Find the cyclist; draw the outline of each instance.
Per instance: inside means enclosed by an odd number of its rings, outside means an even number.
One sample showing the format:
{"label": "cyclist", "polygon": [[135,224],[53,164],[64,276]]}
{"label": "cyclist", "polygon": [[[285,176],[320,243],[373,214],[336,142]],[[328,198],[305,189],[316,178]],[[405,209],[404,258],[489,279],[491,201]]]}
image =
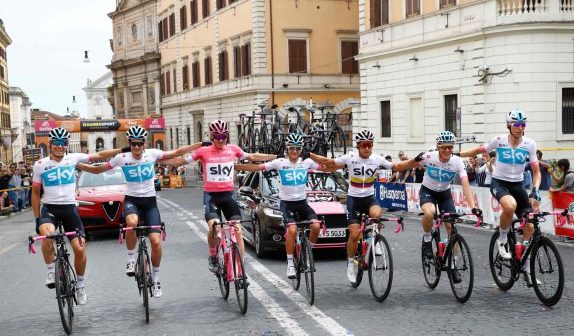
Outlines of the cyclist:
{"label": "cyclist", "polygon": [[[160,215],[156,200],[154,181],[155,174],[154,167],[156,160],[182,155],[201,146],[200,142],[171,151],[164,151],[157,149],[146,149],[147,130],[137,125],[130,127],[126,133],[130,148],[129,152],[117,155],[104,165],[96,166],[80,165],[80,169],[93,173],[101,173],[118,166],[122,168],[126,181],[126,189],[124,201],[123,215],[128,227],[137,227],[141,215],[146,226],[161,225]],[[151,249],[153,296],[157,298],[162,297],[162,289],[159,280],[159,271],[162,255],[160,230],[154,229],[149,231],[149,238]],[[128,253],[128,262],[126,268],[126,275],[135,276],[135,250],[137,239],[135,231],[127,231],[126,236],[126,246]]]}
{"label": "cyclist", "polygon": [[[493,169],[490,191],[502,207],[502,212],[500,219],[498,246],[500,257],[507,259],[511,258],[507,242],[507,233],[515,213],[519,219],[526,212],[532,212],[531,201],[535,206],[542,200],[538,189],[541,179],[539,164],[536,153],[537,147],[535,141],[524,136],[527,119],[526,113],[520,109],[515,108],[506,115],[506,126],[510,133],[496,136],[483,145],[463,151],[459,154],[463,157],[476,155],[480,153],[487,153],[492,150],[496,150],[496,163]],[[528,194],[522,183],[524,167],[528,157],[533,174],[532,191]],[[523,240],[527,245],[533,233],[532,224],[528,224],[523,233]],[[524,270],[526,280],[530,286],[530,263],[526,262]]]}
{"label": "cyclist", "polygon": [[[117,149],[102,151],[91,155],[79,153],[66,153],[69,143],[70,133],[66,130],[60,127],[52,129],[49,133],[49,156],[39,160],[33,165],[33,178],[31,203],[35,219],[36,232],[41,235],[49,235],[56,230],[55,223],[62,222],[65,233],[79,229],[80,237],[70,235],[69,240],[74,253],[74,266],[77,276],[76,289],[78,304],[82,305],[87,303],[87,295],[84,287],[86,262],[87,258],[84,245],[84,237],[83,225],[76,206],[75,194],[76,166],[78,162],[85,162],[105,159],[121,152],[123,149]],[[42,240],[42,253],[48,272],[45,284],[48,288],[55,288],[54,258],[55,252],[51,240]],[[41,198],[43,206],[39,207]],[[41,188],[44,193],[41,197]]]}
{"label": "cyclist", "polygon": [[[236,170],[255,171],[263,170],[261,171],[277,170],[280,178],[280,189],[279,193],[280,203],[280,208],[287,231],[285,246],[287,257],[287,277],[293,280],[296,276],[295,266],[293,260],[293,256],[297,231],[296,225],[288,225],[296,221],[293,214],[298,214],[300,220],[318,220],[317,215],[307,202],[306,190],[308,174],[308,169],[320,170],[320,165],[308,158],[304,160],[301,156],[304,143],[303,137],[300,134],[292,133],[286,137],[287,158],[278,158],[272,161],[259,165],[245,165],[247,164],[236,165]],[[311,232],[309,238],[312,247],[318,238],[320,229],[320,225],[318,221],[310,225]]]}
{"label": "cyclist", "polygon": [[[436,145],[437,151],[430,151],[424,154],[422,160],[418,163],[421,167],[426,166],[426,170],[424,174],[421,188],[419,194],[421,209],[423,213],[422,224],[424,233],[423,236],[423,254],[429,259],[434,258],[432,247],[432,240],[431,231],[434,217],[436,213],[435,204],[437,204],[441,212],[456,213],[456,210],[450,189],[450,186],[455,174],[459,174],[460,179],[463,189],[464,196],[472,210],[472,213],[478,216],[482,215],[481,210],[476,207],[466,171],[463,161],[460,157],[452,155],[455,139],[454,133],[447,131],[441,131],[436,138]],[[461,278],[460,274],[452,264],[453,272],[452,276],[454,283],[461,283]],[[451,227],[450,223],[444,223],[448,234],[450,234]]]}
{"label": "cyclist", "polygon": [[[177,158],[161,162],[175,167],[200,160],[203,168],[204,190],[203,202],[205,219],[208,226],[209,270],[215,273],[219,272],[216,254],[217,240],[212,237],[213,226],[219,219],[219,208],[227,220],[241,220],[240,210],[234,195],[234,186],[233,182],[234,164],[237,159],[252,161],[266,161],[275,159],[277,155],[254,153],[245,153],[238,145],[228,144],[229,134],[229,127],[227,122],[218,119],[211,122],[209,126],[210,138],[213,143],[209,146],[205,146],[182,158]],[[236,236],[243,258],[245,253],[240,224],[236,224]]]}
{"label": "cyclist", "polygon": [[357,151],[348,153],[336,159],[330,159],[311,153],[311,159],[320,164],[324,165],[329,169],[339,169],[347,167],[349,176],[349,185],[347,203],[347,215],[349,234],[347,245],[348,262],[347,267],[347,279],[352,283],[356,282],[357,269],[354,261],[354,257],[356,253],[360,236],[360,219],[356,213],[368,213],[370,217],[375,218],[381,217],[383,211],[374,197],[374,185],[376,172],[380,169],[392,169],[395,171],[403,171],[416,166],[416,163],[422,159],[422,152],[413,159],[393,163],[388,161],[381,156],[376,154],[372,154],[374,136],[372,132],[368,130],[362,130],[355,137]]}

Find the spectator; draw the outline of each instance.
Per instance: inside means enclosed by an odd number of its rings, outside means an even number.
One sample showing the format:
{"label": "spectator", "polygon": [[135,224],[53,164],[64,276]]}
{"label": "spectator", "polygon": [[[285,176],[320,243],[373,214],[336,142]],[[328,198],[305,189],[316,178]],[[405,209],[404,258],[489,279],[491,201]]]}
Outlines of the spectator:
{"label": "spectator", "polygon": [[477,172],[477,185],[480,187],[485,187],[486,172],[485,169],[481,169],[484,168],[489,157],[489,153],[482,153],[482,155],[477,162],[478,169]]}
{"label": "spectator", "polygon": [[22,181],[21,187],[22,186],[23,187],[21,191],[20,192],[20,198],[22,201],[21,209],[27,208],[30,198],[28,198],[29,191],[31,184],[31,176],[28,175],[27,170],[25,166],[24,166],[20,168],[20,174]]}
{"label": "spectator", "polygon": [[9,189],[9,181],[11,177],[10,173],[8,168],[2,165],[0,177],[0,192]]}
{"label": "spectator", "polygon": [[485,178],[483,184],[484,187],[490,187],[490,186],[492,179],[492,172],[495,164],[496,158],[496,153],[493,149],[493,151],[489,152],[484,165],[482,165],[479,169],[479,173],[483,173],[485,174]]}
{"label": "spectator", "polygon": [[553,187],[548,190],[552,192],[563,191],[574,193],[574,172],[570,170],[570,163],[568,159],[559,159],[558,162],[558,169],[562,172],[563,180],[561,187]]}
{"label": "spectator", "polygon": [[470,156],[468,159],[468,163],[466,167],[467,176],[468,176],[469,185],[472,186],[477,186],[477,176],[478,166],[476,156]]}
{"label": "spectator", "polygon": [[13,209],[11,202],[8,196],[8,191],[4,191],[0,193],[0,215],[8,215],[12,213],[12,209]]}
{"label": "spectator", "polygon": [[539,188],[539,190],[549,190],[551,183],[551,177],[549,171],[552,168],[550,164],[542,160],[543,153],[539,150],[536,151],[539,164],[541,168],[540,170],[541,174],[541,180]]}
{"label": "spectator", "polygon": [[[413,183],[414,181],[414,169],[407,169],[407,170],[399,172],[398,181],[398,182],[403,183]],[[401,156],[399,153],[401,161],[405,161],[409,159],[408,158],[404,153]]]}
{"label": "spectator", "polygon": [[525,189],[531,189],[532,183],[532,174],[530,168],[529,158],[527,158],[526,161],[524,168],[523,177],[523,185]]}
{"label": "spectator", "polygon": [[21,189],[22,181],[17,165],[14,163],[9,166],[10,173],[9,188],[15,190],[11,190],[8,192],[8,196],[12,202],[14,206],[13,212],[17,212],[21,211],[20,206],[20,193]]}

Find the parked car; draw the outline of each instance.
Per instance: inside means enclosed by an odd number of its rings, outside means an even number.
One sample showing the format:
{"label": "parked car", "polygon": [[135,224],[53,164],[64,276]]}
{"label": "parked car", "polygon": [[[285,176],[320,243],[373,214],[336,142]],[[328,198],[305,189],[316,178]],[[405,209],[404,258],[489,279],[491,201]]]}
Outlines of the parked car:
{"label": "parked car", "polygon": [[82,171],[78,179],[76,199],[80,216],[86,232],[115,229],[119,228],[120,223],[124,223],[124,219],[122,216],[124,197],[126,188],[126,182],[122,171],[120,167],[116,167],[100,174],[93,174],[88,172]]}
{"label": "parked car", "polygon": [[[246,242],[254,247],[258,257],[265,257],[271,250],[284,250],[285,238],[284,239],[285,227],[279,207],[279,194],[280,182],[276,171],[268,171],[266,172],[252,172],[247,174],[243,180],[238,193],[238,203],[242,213],[242,220],[246,220],[243,225],[244,230],[243,237]],[[339,173],[327,173],[316,171],[309,171],[307,186],[307,200],[320,219],[324,218],[327,230],[325,236],[322,231],[314,248],[345,248],[347,239],[346,204],[346,194],[348,186]]]}

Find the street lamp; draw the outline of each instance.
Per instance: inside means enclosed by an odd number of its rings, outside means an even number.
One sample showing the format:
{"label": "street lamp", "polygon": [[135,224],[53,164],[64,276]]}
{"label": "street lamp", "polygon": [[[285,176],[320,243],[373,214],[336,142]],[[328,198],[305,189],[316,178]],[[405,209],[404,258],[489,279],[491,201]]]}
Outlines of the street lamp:
{"label": "street lamp", "polygon": [[84,58],[83,62],[88,63],[90,62],[90,60],[88,56],[88,52],[86,49],[84,52]]}

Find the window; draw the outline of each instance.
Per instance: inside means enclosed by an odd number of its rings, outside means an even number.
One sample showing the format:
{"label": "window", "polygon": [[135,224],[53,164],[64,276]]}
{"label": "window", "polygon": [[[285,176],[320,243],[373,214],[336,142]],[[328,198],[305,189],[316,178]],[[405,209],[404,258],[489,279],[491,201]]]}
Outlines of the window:
{"label": "window", "polygon": [[216,0],[216,10],[217,10],[221,9],[225,7],[225,0]]}
{"label": "window", "polygon": [[242,72],[243,76],[247,76],[251,74],[251,60],[250,43],[245,43],[241,48],[242,66],[241,64]]}
{"label": "window", "polygon": [[307,73],[307,49],[306,47],[307,41],[303,39],[288,39],[289,61],[289,73]]}
{"label": "window", "polygon": [[191,128],[188,126],[186,130],[187,140],[187,145],[191,145]]}
{"label": "window", "polygon": [[187,27],[187,20],[186,16],[187,16],[186,6],[185,5],[180,8],[180,30],[182,31],[186,29]]}
{"label": "window", "polygon": [[210,0],[202,0],[202,17],[205,18],[208,16],[209,16],[209,4]]}
{"label": "window", "polygon": [[163,19],[163,25],[162,23],[163,29],[163,40],[167,40],[169,38],[168,19],[167,17]]}
{"label": "window", "polygon": [[424,132],[425,134],[424,125],[424,114],[423,101],[421,96],[414,96],[409,99],[407,125],[407,133],[409,142],[424,142]]}
{"label": "window", "polygon": [[358,53],[358,41],[341,41],[341,46],[342,68],[342,74],[359,74],[358,62],[354,58]]}
{"label": "window", "polygon": [[212,57],[208,56],[204,59],[204,67],[205,75],[204,77],[205,81],[205,85],[209,85],[212,84],[212,71],[211,58]]}
{"label": "window", "polygon": [[169,35],[170,37],[174,35],[175,35],[175,13],[171,13],[169,17]]}
{"label": "window", "polygon": [[389,24],[389,0],[370,0],[370,16],[371,28],[377,27],[383,25]]}
{"label": "window", "polygon": [[236,45],[233,49],[234,65],[234,78],[242,77],[240,76],[242,75],[241,68],[241,47]]}
{"label": "window", "polygon": [[442,8],[450,6],[456,5],[456,0],[440,0],[440,8]]}
{"label": "window", "polygon": [[562,88],[562,134],[574,134],[574,88]]}
{"label": "window", "polygon": [[163,27],[162,21],[159,21],[158,26],[158,30],[159,42],[162,42],[163,40],[163,30],[162,25]]}
{"label": "window", "polygon": [[174,67],[173,72],[173,85],[174,83],[173,87],[173,91],[174,93],[177,92],[176,72],[176,70]]}
{"label": "window", "polygon": [[391,137],[391,118],[390,101],[386,100],[388,101],[382,101],[380,102],[381,112],[381,137]]}
{"label": "window", "polygon": [[165,74],[166,79],[165,80],[165,90],[166,95],[169,95],[171,92],[170,76],[170,72],[168,70]]}
{"label": "window", "polygon": [[175,128],[176,138],[176,148],[179,148],[180,144],[179,133],[179,129],[177,128]]}
{"label": "window", "polygon": [[416,15],[420,15],[420,0],[405,0],[406,2],[406,17],[414,16]]}
{"label": "window", "polygon": [[198,61],[196,61],[192,63],[192,82],[193,88],[196,88],[200,86],[200,66]]}
{"label": "window", "polygon": [[162,96],[165,95],[165,81],[163,73],[161,76],[160,74],[160,92]]}
{"label": "window", "polygon": [[187,64],[182,67],[182,88],[184,91],[189,89],[189,71],[188,66]]}
{"label": "window", "polygon": [[174,145],[173,130],[174,129],[170,128],[170,142],[172,151],[174,149]]}
{"label": "window", "polygon": [[192,25],[198,22],[198,13],[197,4],[197,0],[191,0],[190,3],[191,25],[192,23]]}
{"label": "window", "polygon": [[224,81],[229,79],[228,66],[228,60],[227,51],[223,51],[218,54],[218,61],[219,77],[219,81]]}
{"label": "window", "polygon": [[445,130],[451,131],[458,136],[462,136],[458,133],[459,122],[457,114],[458,102],[457,95],[455,94],[453,95],[445,95],[444,98],[445,125]]}

